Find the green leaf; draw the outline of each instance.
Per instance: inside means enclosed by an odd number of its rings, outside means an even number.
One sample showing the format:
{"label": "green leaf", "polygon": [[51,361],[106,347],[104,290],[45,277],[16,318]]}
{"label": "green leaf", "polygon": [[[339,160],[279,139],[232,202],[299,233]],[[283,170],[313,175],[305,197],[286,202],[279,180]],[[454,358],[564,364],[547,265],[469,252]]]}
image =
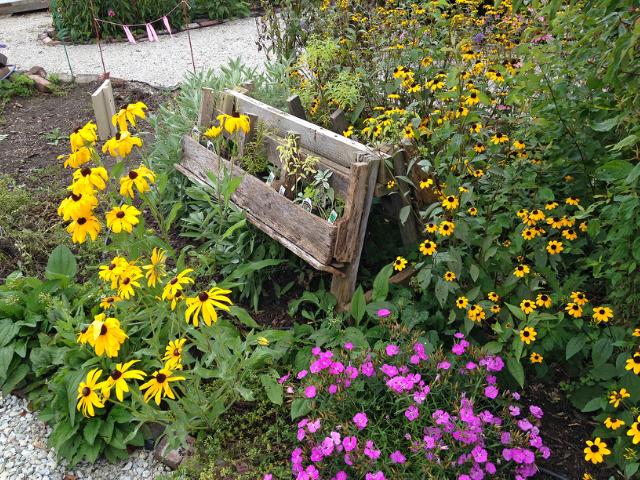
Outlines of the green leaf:
{"label": "green leaf", "polygon": [[443,307],[447,299],[449,290],[448,283],[444,280],[442,278],[438,278],[435,288],[435,294],[436,298],[441,306]]}
{"label": "green leaf", "polygon": [[508,303],[505,303],[512,314],[518,319],[522,321],[526,321],[526,316],[522,310],[518,307]]}
{"label": "green leaf", "polygon": [[251,389],[244,387],[240,385],[236,385],[234,388],[235,391],[240,394],[241,397],[246,401],[254,401],[255,399],[254,393]]}
{"label": "green leaf", "polygon": [[236,305],[230,306],[230,314],[238,319],[242,323],[250,328],[261,329],[260,325],[256,322],[246,310]]}
{"label": "green leaf", "polygon": [[311,400],[301,398],[293,400],[291,407],[291,419],[294,420],[300,417],[305,415],[311,411],[312,405]]}
{"label": "green leaf", "polygon": [[95,440],[102,425],[102,421],[98,418],[90,419],[83,429],[83,437],[89,445],[93,445]]}
{"label": "green leaf", "polygon": [[523,387],[525,378],[524,375],[524,370],[519,360],[512,357],[507,357],[507,369],[509,372],[520,386]]}
{"label": "green leaf", "polygon": [[266,392],[267,396],[271,402],[277,405],[282,405],[283,401],[283,388],[272,375],[268,374],[260,375],[260,380],[262,385]]}
{"label": "green leaf", "polygon": [[2,319],[0,322],[0,347],[4,346],[8,344],[13,341],[18,334],[20,329],[20,325],[10,319]]}
{"label": "green leaf", "polygon": [[630,146],[634,146],[636,143],[640,141],[640,136],[639,136],[635,134],[631,134],[622,140],[611,147],[612,151],[618,151]]}
{"label": "green leaf", "polygon": [[601,338],[593,345],[592,350],[592,359],[595,368],[607,362],[611,356],[613,352],[613,344],[610,339],[605,337],[606,338]]}
{"label": "green leaf", "polygon": [[402,207],[399,213],[399,220],[403,226],[406,222],[411,212],[411,205],[407,205]]}
{"label": "green leaf", "polygon": [[15,389],[27,376],[31,371],[29,367],[28,363],[20,363],[16,368],[12,369],[7,378],[3,383],[3,391],[6,395]]}
{"label": "green leaf", "polygon": [[373,283],[372,300],[375,301],[384,301],[388,295],[389,287],[389,280],[392,274],[393,270],[393,265],[387,265],[381,269],[381,270],[375,278]]}
{"label": "green leaf", "polygon": [[603,165],[596,170],[596,174],[600,180],[607,181],[613,181],[622,179],[628,177],[633,169],[633,165],[629,162],[624,160],[612,160]]}
{"label": "green leaf", "polygon": [[606,132],[611,130],[617,126],[620,122],[619,116],[617,116],[606,120],[602,122],[592,124],[591,129],[601,132]]}
{"label": "green leaf", "polygon": [[630,172],[625,180],[626,185],[627,184],[631,184],[640,177],[640,163],[637,163],[633,169]]}
{"label": "green leaf", "polygon": [[359,286],[354,293],[351,302],[351,315],[355,320],[357,325],[362,321],[366,312],[366,301],[365,296],[363,290],[361,286]]}
{"label": "green leaf", "polygon": [[601,397],[597,397],[592,399],[588,402],[586,404],[582,409],[581,411],[584,412],[592,412],[603,408],[603,400]]}
{"label": "green leaf", "polygon": [[0,348],[0,379],[6,379],[7,372],[14,355],[14,345],[8,345]]}
{"label": "green leaf", "polygon": [[179,211],[181,210],[182,206],[183,206],[181,202],[176,202],[171,209],[165,220],[164,229],[166,234],[167,233],[168,233],[171,227],[171,226],[175,220]]}
{"label": "green leaf", "polygon": [[625,472],[625,478],[633,478],[636,473],[637,473],[640,466],[640,463],[630,463],[625,466],[624,474]]}
{"label": "green leaf", "polygon": [[57,279],[63,277],[70,279],[74,278],[77,272],[77,262],[75,257],[69,248],[64,245],[58,245],[52,252],[48,260],[45,275],[48,279]]}
{"label": "green leaf", "polygon": [[567,361],[576,354],[583,349],[586,343],[586,338],[583,336],[573,336],[568,342],[566,346],[566,352],[565,357]]}
{"label": "green leaf", "polygon": [[476,282],[479,276],[480,272],[480,271],[479,267],[475,264],[471,264],[469,268],[469,272],[470,276],[471,277],[473,282]]}

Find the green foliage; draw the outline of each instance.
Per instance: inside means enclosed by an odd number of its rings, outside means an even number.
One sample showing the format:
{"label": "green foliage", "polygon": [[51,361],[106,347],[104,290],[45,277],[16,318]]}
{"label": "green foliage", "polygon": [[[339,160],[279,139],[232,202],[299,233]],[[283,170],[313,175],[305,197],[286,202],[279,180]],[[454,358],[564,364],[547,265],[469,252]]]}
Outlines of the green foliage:
{"label": "green foliage", "polygon": [[287,408],[278,407],[260,398],[252,403],[240,402],[222,416],[214,430],[201,435],[196,444],[196,454],[179,467],[177,471],[162,478],[166,480],[190,479],[199,480],[218,478],[233,478],[239,480],[254,480],[270,473],[276,478],[286,478],[290,473],[288,452],[292,443]]}
{"label": "green foliage", "polygon": [[34,91],[34,81],[24,74],[13,74],[7,79],[0,81],[0,112],[2,111],[5,104],[12,98],[17,96],[20,97],[27,97],[32,95]]}

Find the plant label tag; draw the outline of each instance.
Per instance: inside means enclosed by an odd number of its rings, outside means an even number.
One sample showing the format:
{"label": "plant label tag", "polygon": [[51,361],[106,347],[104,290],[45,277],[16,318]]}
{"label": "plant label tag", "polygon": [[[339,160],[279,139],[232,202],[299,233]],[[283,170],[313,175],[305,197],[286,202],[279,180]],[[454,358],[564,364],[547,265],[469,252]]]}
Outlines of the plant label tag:
{"label": "plant label tag", "polygon": [[303,202],[302,203],[302,208],[306,211],[311,212],[312,210],[312,203],[310,198],[304,198]]}
{"label": "plant label tag", "polygon": [[197,141],[201,140],[200,139],[200,132],[197,126],[194,126],[192,130],[192,138]]}
{"label": "plant label tag", "polygon": [[285,195],[286,191],[285,186],[283,185],[281,185],[279,189],[279,193],[282,195]]}
{"label": "plant label tag", "polygon": [[209,140],[207,140],[206,148],[211,151],[214,151],[214,144]]}
{"label": "plant label tag", "polygon": [[268,178],[267,176],[266,184],[270,186],[272,185],[275,179],[275,174],[274,172],[270,172]]}
{"label": "plant label tag", "polygon": [[338,217],[338,213],[334,210],[332,210],[328,218],[328,222],[331,224],[334,224]]}

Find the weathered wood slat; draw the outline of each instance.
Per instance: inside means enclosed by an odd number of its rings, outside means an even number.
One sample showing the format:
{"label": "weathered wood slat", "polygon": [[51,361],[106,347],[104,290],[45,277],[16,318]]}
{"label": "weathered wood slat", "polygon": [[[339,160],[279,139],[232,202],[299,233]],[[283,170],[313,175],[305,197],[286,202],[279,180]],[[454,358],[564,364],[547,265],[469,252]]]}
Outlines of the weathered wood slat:
{"label": "weathered wood slat", "polygon": [[116,127],[112,122],[112,118],[115,113],[115,101],[113,96],[113,92],[110,80],[106,79],[102,84],[91,96],[98,132],[99,139],[104,141],[117,133]]}
{"label": "weathered wood slat", "polygon": [[344,131],[348,128],[349,124],[342,109],[337,109],[331,114],[330,118],[332,126],[332,130],[336,133],[342,135]]}
{"label": "weathered wood slat", "polygon": [[350,262],[355,255],[360,227],[361,220],[367,195],[368,170],[371,168],[369,163],[354,163],[351,168],[351,180],[345,200],[345,210],[342,218],[339,219],[336,224],[338,228],[335,253],[334,257],[337,261],[344,262]]}
{"label": "weathered wood slat", "polygon": [[289,113],[303,120],[307,120],[303,105],[299,96],[297,95],[291,95],[287,100],[288,107]]}
{"label": "weathered wood slat", "polygon": [[212,171],[214,175],[222,175],[225,168],[232,176],[242,177],[242,181],[231,199],[235,204],[246,212],[249,221],[283,244],[293,252],[315,267],[324,266],[323,270],[328,271],[333,257],[337,227],[310,213],[293,203],[260,180],[246,173],[242,169],[203,147],[189,136],[183,136],[183,159],[180,165],[183,172],[188,172],[201,180],[208,180],[207,173]]}
{"label": "weathered wood slat", "polygon": [[345,277],[333,276],[331,287],[331,292],[337,299],[338,308],[343,309],[349,302],[355,290],[355,286],[365,237],[367,228],[368,220],[371,208],[373,195],[375,188],[380,160],[381,157],[369,154],[359,156],[359,160],[370,164],[368,169],[366,187],[366,193],[364,207],[360,221],[357,242],[352,260],[344,269]]}
{"label": "weathered wood slat", "polygon": [[14,0],[12,1],[6,1],[0,2],[0,15],[18,13],[47,9],[49,8],[49,0]]}
{"label": "weathered wood slat", "polygon": [[212,124],[214,116],[215,98],[215,94],[213,89],[205,87],[201,89],[201,100],[198,115],[198,130],[202,133]]}
{"label": "weathered wood slat", "polygon": [[230,90],[225,90],[225,94],[234,97],[236,110],[241,113],[251,113],[258,116],[261,120],[266,122],[270,127],[274,127],[278,130],[277,134],[284,137],[288,131],[295,131],[301,135],[301,145],[306,148],[322,156],[333,159],[339,164],[348,167],[357,160],[358,154],[370,154],[374,153],[371,149],[350,139],[262,103],[254,99]]}

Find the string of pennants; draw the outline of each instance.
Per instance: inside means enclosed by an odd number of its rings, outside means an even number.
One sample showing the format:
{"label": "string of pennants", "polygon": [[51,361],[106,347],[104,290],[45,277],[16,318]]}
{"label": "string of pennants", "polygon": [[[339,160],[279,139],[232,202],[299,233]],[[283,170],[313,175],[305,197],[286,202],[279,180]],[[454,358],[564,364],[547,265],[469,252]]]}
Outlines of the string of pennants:
{"label": "string of pennants", "polygon": [[173,12],[183,5],[186,5],[188,9],[189,7],[187,0],[182,0],[177,4],[168,12],[162,16],[154,20],[145,23],[135,24],[124,24],[103,19],[94,16],[94,21],[96,22],[109,24],[121,27],[129,43],[136,44],[136,40],[131,31],[131,28],[138,27],[142,27],[146,28],[147,36],[150,42],[156,42],[160,41],[153,25],[155,23],[162,22],[166,30],[172,39],[173,36],[168,18]]}

